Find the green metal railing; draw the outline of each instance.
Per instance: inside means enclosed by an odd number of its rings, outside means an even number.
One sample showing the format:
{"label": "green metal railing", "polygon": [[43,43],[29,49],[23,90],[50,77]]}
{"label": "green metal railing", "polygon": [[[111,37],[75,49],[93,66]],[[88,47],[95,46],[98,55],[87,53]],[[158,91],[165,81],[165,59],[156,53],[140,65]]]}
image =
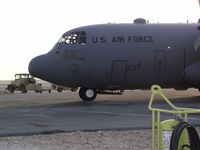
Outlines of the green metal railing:
{"label": "green metal railing", "polygon": [[[152,150],[168,150],[164,144],[163,143],[162,133],[164,126],[175,126],[179,121],[175,119],[173,121],[172,119],[170,120],[161,122],[161,113],[175,114],[176,115],[180,118],[184,118],[182,119],[186,122],[188,122],[188,114],[195,113],[200,113],[200,109],[195,109],[187,108],[177,107],[171,103],[167,97],[162,93],[162,90],[160,86],[158,85],[153,85],[151,88],[151,92],[152,92],[148,108],[152,111]],[[165,102],[173,109],[171,110],[167,109],[153,108],[152,105],[156,95],[158,95],[162,97]],[[181,136],[181,142],[182,144],[188,141],[186,137],[187,135],[185,132],[185,134]]]}

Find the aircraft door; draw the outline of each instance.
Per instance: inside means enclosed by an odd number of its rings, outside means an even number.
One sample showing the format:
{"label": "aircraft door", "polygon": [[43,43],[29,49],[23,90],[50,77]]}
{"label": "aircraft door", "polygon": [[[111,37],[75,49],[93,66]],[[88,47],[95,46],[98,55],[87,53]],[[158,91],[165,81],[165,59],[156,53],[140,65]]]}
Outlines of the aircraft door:
{"label": "aircraft door", "polygon": [[158,73],[164,73],[166,69],[166,56],[165,51],[155,51],[155,72]]}
{"label": "aircraft door", "polygon": [[183,80],[183,73],[185,66],[185,53],[183,47],[178,45],[171,45],[171,47],[167,49],[163,50],[155,50],[154,54],[155,56],[153,80],[153,82],[162,83],[162,84],[165,83],[169,85],[182,84]]}
{"label": "aircraft door", "polygon": [[126,78],[127,70],[127,61],[113,61],[112,63],[111,78],[111,82],[110,82],[112,86],[121,86],[124,82]]}

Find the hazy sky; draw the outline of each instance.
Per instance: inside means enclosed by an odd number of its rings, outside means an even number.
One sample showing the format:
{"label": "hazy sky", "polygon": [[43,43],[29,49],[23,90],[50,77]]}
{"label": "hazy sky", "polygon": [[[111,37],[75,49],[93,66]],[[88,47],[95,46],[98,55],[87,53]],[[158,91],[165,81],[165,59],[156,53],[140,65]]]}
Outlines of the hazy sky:
{"label": "hazy sky", "polygon": [[48,52],[59,39],[64,32],[73,28],[91,24],[99,24],[111,22],[120,23],[132,23],[134,19],[140,17],[149,19],[151,23],[156,22],[174,23],[181,22],[185,22],[188,20],[191,22],[197,22],[198,18],[200,18],[200,9],[198,4],[198,0],[1,0],[0,3],[0,74],[0,80],[13,79],[14,73],[23,73],[28,72],[28,64],[32,57]]}

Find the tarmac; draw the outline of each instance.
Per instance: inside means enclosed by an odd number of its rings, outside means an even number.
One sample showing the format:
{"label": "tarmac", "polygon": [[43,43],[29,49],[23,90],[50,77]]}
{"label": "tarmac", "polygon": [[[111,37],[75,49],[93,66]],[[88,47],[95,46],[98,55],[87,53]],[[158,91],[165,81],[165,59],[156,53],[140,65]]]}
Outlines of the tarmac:
{"label": "tarmac", "polygon": [[[135,90],[137,91],[126,91],[122,96],[104,95],[99,95],[95,101],[91,102],[84,102],[80,100],[77,92],[64,91],[62,94],[55,91],[51,93],[36,93],[30,92],[26,94],[17,93],[11,94],[0,94],[0,137],[17,136],[30,135],[45,134],[65,132],[82,131],[114,130],[148,129],[151,129],[151,113],[148,109],[148,103],[150,98],[151,92],[147,91]],[[170,100],[177,106],[193,108],[200,108],[200,94],[198,90],[194,89],[190,89],[186,91],[176,91],[171,89],[163,90],[163,91]],[[196,126],[200,126],[200,114],[189,115],[190,122]],[[163,108],[167,108],[167,105],[158,97],[153,107]],[[162,113],[162,120],[168,119],[174,117]]]}

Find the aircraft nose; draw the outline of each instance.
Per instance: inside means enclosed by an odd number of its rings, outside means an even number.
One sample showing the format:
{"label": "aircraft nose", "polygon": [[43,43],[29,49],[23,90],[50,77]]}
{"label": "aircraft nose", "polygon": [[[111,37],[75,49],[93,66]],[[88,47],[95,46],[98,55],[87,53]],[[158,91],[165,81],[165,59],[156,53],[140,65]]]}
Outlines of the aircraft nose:
{"label": "aircraft nose", "polygon": [[34,58],[30,61],[28,69],[30,74],[35,77],[42,78],[43,78],[43,76],[45,73],[45,68],[47,67],[45,60],[45,56],[43,55],[39,55],[41,56],[38,56]]}

